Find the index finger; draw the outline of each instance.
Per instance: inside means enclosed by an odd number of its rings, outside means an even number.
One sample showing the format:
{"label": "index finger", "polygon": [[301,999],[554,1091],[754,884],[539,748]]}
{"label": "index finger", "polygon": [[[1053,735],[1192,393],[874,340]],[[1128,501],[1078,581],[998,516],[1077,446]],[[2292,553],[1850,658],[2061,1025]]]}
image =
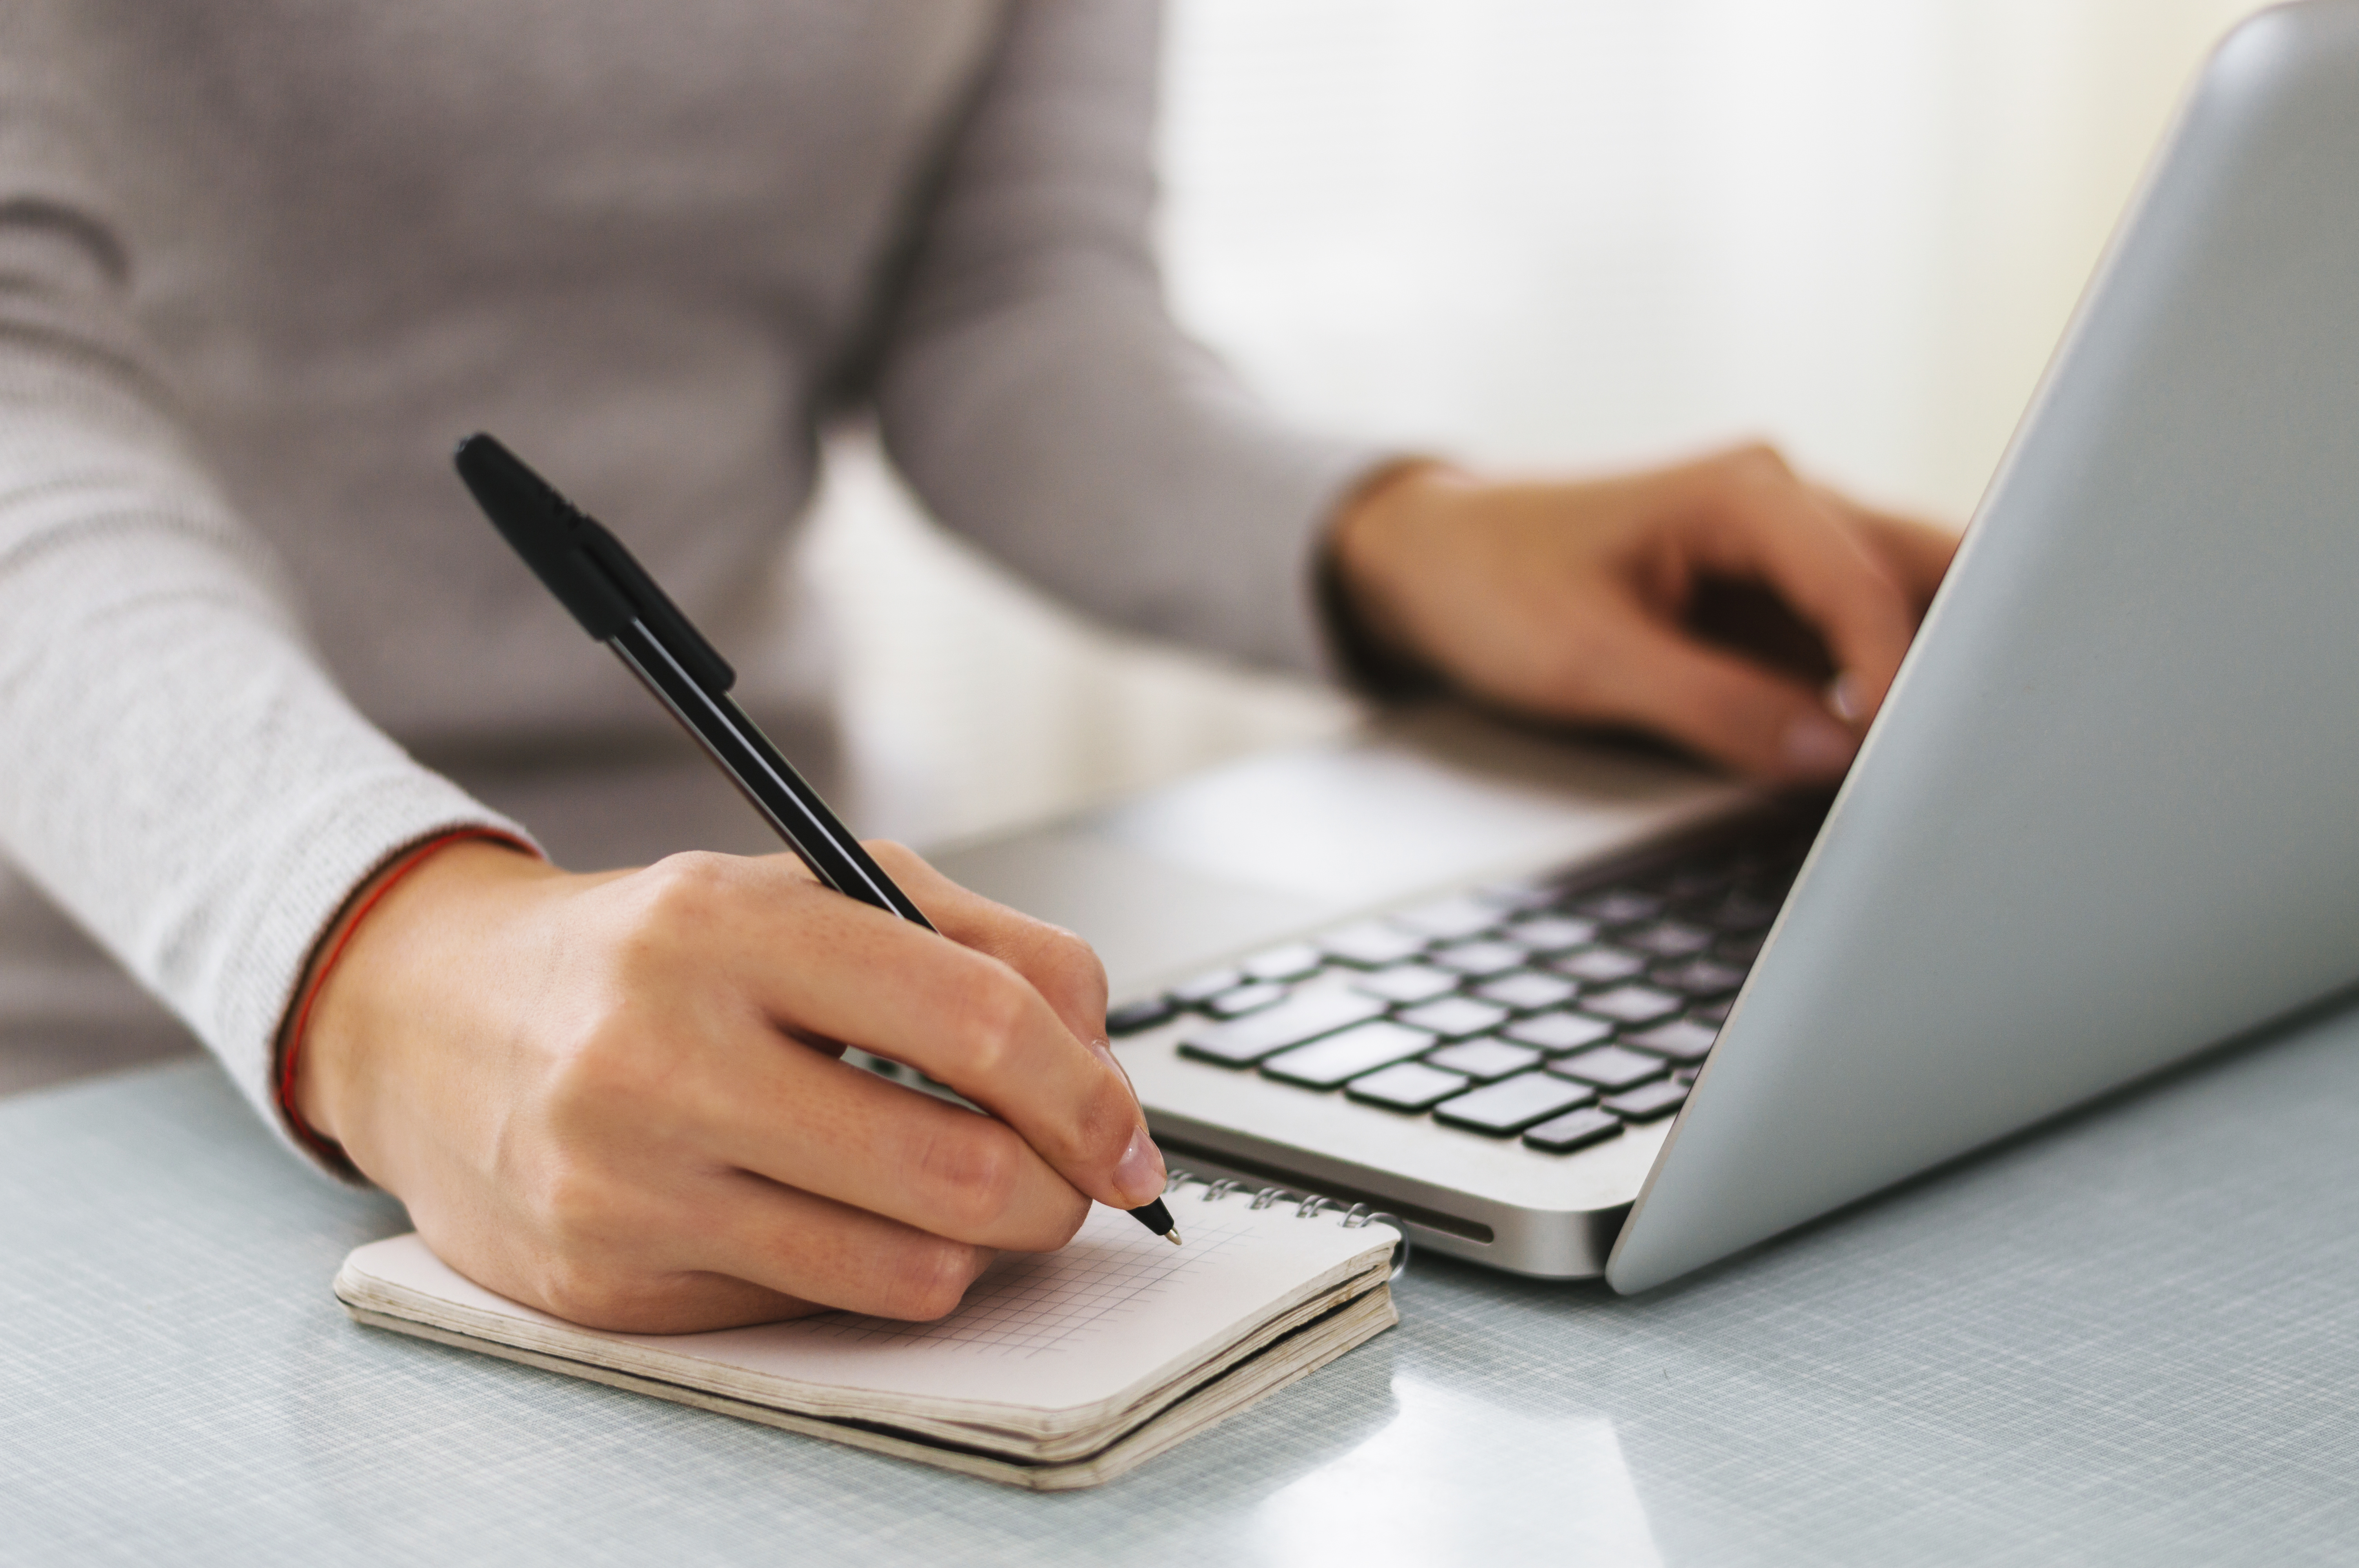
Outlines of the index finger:
{"label": "index finger", "polygon": [[[1074,1188],[1096,1200],[1127,1208],[1148,1203],[1163,1190],[1165,1169],[1125,1081],[1112,1064],[1086,1047],[1037,989],[1006,962],[882,911],[783,873],[734,920],[707,924],[712,953],[775,1024],[842,1041],[915,1067],[1006,1123]],[[800,953],[806,962],[780,965],[781,952]]]}
{"label": "index finger", "polygon": [[1773,453],[1748,453],[1700,470],[1705,484],[1690,514],[1697,562],[1719,570],[1756,575],[1777,591],[1826,641],[1860,697],[1863,711],[1872,713],[1880,703],[1909,645],[1916,621],[1907,592],[1846,516],[1792,474]]}
{"label": "index finger", "polygon": [[1038,989],[1070,1030],[1087,1044],[1106,1040],[1107,984],[1104,968],[1089,945],[1075,935],[971,891],[945,876],[917,853],[888,840],[873,840],[866,845],[877,860],[919,904],[938,929],[956,942],[1006,962]]}

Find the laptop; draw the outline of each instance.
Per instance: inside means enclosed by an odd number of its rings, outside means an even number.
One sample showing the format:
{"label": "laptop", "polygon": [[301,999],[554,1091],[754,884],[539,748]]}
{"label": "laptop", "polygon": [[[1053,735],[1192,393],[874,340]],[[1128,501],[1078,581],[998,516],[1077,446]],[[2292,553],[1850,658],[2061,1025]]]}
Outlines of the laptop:
{"label": "laptop", "polygon": [[1650,1289],[2317,1000],[2359,978],[2359,0],[2315,0],[2263,13],[2232,33],[2205,68],[2083,301],[1862,752],[1832,798],[1768,796],[1654,759],[1541,742],[1446,714],[1406,715],[1350,741],[1248,761],[1139,800],[942,858],[952,875],[1095,940],[1115,987],[1117,1048],[1172,1163],[1252,1188],[1321,1194],[1399,1216],[1419,1246],[1524,1274]]}

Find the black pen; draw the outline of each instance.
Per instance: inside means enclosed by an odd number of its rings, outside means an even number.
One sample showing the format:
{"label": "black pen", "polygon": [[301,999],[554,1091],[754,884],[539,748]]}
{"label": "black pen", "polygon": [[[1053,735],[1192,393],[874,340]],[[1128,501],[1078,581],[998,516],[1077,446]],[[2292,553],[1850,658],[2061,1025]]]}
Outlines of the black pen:
{"label": "black pen", "polygon": [[[933,931],[931,924],[728,694],[736,674],[609,531],[575,507],[496,439],[480,432],[460,442],[453,460],[464,483],[504,538],[592,638],[606,644],[689,730],[824,885]],[[1127,1213],[1176,1245],[1180,1238],[1160,1197]]]}

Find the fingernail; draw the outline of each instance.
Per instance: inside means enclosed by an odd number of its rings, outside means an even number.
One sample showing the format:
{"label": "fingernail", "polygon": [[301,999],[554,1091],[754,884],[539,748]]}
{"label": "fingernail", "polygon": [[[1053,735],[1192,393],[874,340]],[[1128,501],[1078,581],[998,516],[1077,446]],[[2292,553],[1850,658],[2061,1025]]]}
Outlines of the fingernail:
{"label": "fingernail", "polygon": [[1843,673],[1837,676],[1825,689],[1824,699],[1830,710],[1845,724],[1856,726],[1864,717],[1864,704],[1859,683],[1851,674]]}
{"label": "fingernail", "polygon": [[1782,741],[1782,753],[1789,770],[1801,776],[1824,776],[1838,773],[1847,767],[1856,753],[1857,742],[1850,731],[1828,718],[1812,712],[1798,716],[1788,727]]}
{"label": "fingernail", "polygon": [[1142,1206],[1161,1195],[1167,1184],[1167,1172],[1161,1154],[1143,1126],[1135,1132],[1114,1173],[1114,1184],[1125,1208]]}

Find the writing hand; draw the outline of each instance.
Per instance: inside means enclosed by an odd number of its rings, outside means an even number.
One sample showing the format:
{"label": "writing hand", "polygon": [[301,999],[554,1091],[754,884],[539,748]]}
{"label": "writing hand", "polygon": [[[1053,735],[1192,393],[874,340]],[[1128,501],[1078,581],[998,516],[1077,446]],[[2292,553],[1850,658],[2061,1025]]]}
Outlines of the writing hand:
{"label": "writing hand", "polygon": [[[359,927],[321,988],[297,1066],[296,1108],[407,1207],[436,1254],[485,1287],[587,1326],[663,1334],[768,1321],[832,1307],[922,1320],[948,1313],[996,1249],[1050,1250],[1071,1238],[1093,1198],[1127,1209],[1161,1193],[1165,1168],[1103,1038],[1103,971],[1081,940],[959,889],[898,845],[870,848],[940,929],[939,935],[820,887],[791,857],[677,856],[640,871],[574,876],[500,847],[471,841],[442,849],[396,885]],[[986,1117],[842,1063],[846,1044],[913,1065],[993,1112]]]}

